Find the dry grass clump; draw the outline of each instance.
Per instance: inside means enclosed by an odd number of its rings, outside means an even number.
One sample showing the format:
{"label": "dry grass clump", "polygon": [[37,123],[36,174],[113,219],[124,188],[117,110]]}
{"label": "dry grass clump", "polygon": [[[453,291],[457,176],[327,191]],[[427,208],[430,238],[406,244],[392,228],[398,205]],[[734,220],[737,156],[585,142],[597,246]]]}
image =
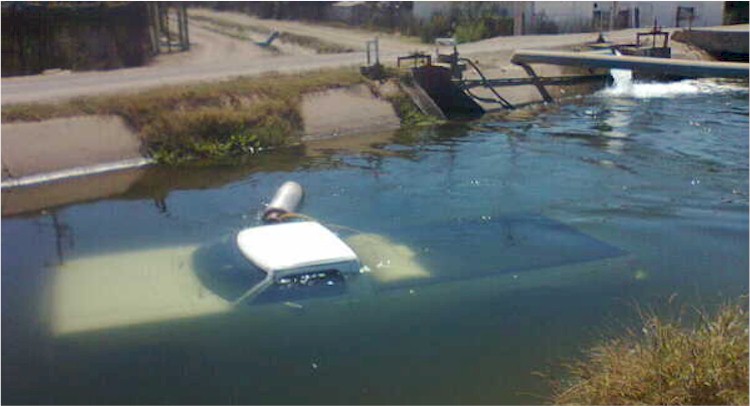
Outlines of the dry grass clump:
{"label": "dry grass clump", "polygon": [[80,98],[57,104],[29,104],[8,106],[2,109],[2,122],[35,121],[80,115],[109,114],[122,116],[130,126],[139,133],[151,155],[161,162],[172,163],[188,159],[218,157],[245,153],[263,148],[294,143],[298,141],[303,128],[300,107],[303,94],[339,87],[344,87],[367,82],[354,68],[342,68],[295,75],[268,74],[250,78],[239,78],[223,82],[160,88],[136,94]]}
{"label": "dry grass clump", "polygon": [[629,332],[625,337],[610,340],[587,351],[587,359],[566,366],[572,379],[565,383],[558,382],[552,401],[556,404],[604,404],[615,405],[638,404],[705,404],[725,404],[748,405],[748,315],[744,304],[735,303],[722,306],[713,316],[704,311],[697,311],[698,320],[692,328],[686,328],[678,321],[665,320],[653,314],[644,315],[642,330]]}

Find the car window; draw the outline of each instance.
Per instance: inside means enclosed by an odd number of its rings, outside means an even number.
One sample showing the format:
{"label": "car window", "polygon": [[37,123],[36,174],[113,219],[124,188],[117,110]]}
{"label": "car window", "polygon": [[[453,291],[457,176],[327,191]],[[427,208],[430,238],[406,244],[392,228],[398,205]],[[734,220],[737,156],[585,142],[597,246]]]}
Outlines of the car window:
{"label": "car window", "polygon": [[226,238],[197,249],[193,256],[193,264],[196,275],[205,287],[224,299],[232,302],[248,290],[259,283],[266,277],[266,273],[255,266],[243,256],[233,238]]}
{"label": "car window", "polygon": [[275,283],[257,297],[253,302],[260,303],[279,302],[301,300],[319,297],[336,296],[345,292],[345,282],[343,274],[338,269],[323,269],[297,275],[281,277],[275,278]]}

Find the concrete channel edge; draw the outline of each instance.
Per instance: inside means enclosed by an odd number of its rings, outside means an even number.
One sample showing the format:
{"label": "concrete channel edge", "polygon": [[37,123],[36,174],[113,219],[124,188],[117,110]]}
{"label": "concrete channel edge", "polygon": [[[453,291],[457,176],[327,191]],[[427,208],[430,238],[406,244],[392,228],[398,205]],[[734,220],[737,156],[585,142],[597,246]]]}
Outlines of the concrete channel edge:
{"label": "concrete channel edge", "polygon": [[150,158],[141,157],[106,163],[86,166],[45,173],[26,176],[20,178],[5,180],[0,183],[0,189],[4,190],[21,187],[32,186],[67,179],[104,173],[137,168],[152,165],[155,161]]}

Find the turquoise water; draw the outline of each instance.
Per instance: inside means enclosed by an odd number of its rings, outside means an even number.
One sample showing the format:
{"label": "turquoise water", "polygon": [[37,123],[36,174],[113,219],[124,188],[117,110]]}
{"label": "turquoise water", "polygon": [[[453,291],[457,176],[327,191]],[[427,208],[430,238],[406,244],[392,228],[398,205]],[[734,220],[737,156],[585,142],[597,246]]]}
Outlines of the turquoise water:
{"label": "turquoise water", "polygon": [[[670,85],[639,85],[469,123],[409,131],[369,140],[356,148],[332,144],[264,153],[246,162],[182,169],[153,169],[141,174],[126,192],[104,199],[41,210],[2,220],[2,394],[8,403],[541,403],[549,388],[534,372],[556,372],[560,361],[577,356],[579,349],[629,325],[634,319],[633,304],[660,306],[676,294],[678,304],[711,304],[748,293],[748,94],[747,85],[683,82]],[[259,302],[223,312],[61,334],[55,328],[60,285],[70,267],[98,255],[101,274],[132,265],[129,259],[155,249],[212,244],[259,222],[259,214],[278,186],[290,178],[307,189],[301,212],[325,222],[344,236],[358,231],[378,234],[408,248],[431,276],[371,284],[367,289],[348,288],[322,297]],[[71,284],[66,291],[84,306],[105,307],[112,317],[132,311],[124,303],[89,300]],[[158,294],[123,278],[121,290],[131,289],[137,302]],[[92,286],[110,290],[110,279],[100,277]]]}

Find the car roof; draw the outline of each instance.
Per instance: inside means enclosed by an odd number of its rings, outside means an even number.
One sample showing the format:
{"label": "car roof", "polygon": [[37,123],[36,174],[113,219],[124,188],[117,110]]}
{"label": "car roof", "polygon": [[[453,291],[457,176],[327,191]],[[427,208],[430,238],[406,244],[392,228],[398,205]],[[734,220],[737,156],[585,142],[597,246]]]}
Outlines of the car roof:
{"label": "car roof", "polygon": [[352,249],[341,240],[337,235],[317,222],[305,221],[268,225],[249,228],[239,232],[236,239],[239,249],[247,259],[267,273],[303,267],[332,263],[354,261],[358,260],[357,256]]}

